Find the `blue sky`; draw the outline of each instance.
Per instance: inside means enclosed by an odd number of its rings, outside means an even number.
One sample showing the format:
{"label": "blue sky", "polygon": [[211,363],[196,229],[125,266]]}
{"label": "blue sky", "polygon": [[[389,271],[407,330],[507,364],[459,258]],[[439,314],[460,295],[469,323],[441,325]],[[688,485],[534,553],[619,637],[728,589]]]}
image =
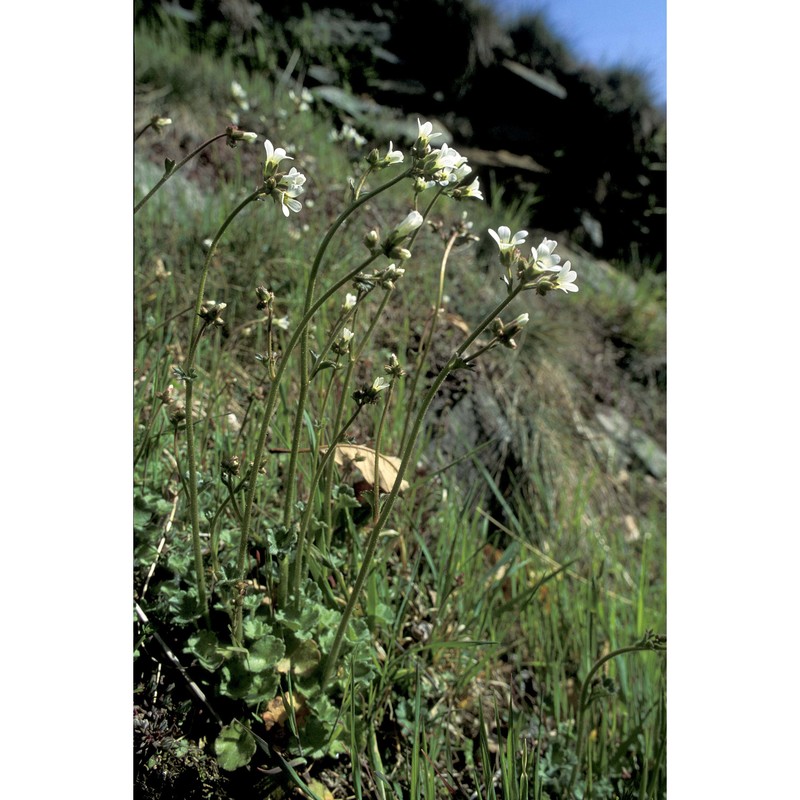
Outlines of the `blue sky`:
{"label": "blue sky", "polygon": [[666,102],[666,0],[485,0],[500,12],[512,16],[521,11],[540,10],[544,12],[554,31],[565,40],[576,57],[599,66],[622,64],[642,69],[650,78],[650,86],[657,101]]}

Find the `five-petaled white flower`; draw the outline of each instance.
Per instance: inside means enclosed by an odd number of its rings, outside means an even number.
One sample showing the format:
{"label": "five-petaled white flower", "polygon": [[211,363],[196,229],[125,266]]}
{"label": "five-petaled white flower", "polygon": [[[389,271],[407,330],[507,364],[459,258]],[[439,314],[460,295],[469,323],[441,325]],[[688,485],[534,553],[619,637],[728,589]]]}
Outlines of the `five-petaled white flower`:
{"label": "five-petaled white flower", "polygon": [[279,185],[284,186],[288,191],[299,189],[306,181],[306,176],[303,174],[298,172],[296,168],[292,167],[289,172],[282,177]]}
{"label": "five-petaled white flower", "polygon": [[[428,122],[423,123],[418,119],[418,139],[423,137],[430,138],[432,135],[432,123]],[[440,135],[438,134],[433,134],[434,135]]]}
{"label": "five-petaled white flower", "polygon": [[529,232],[524,230],[516,232],[512,238],[510,228],[506,226],[500,226],[497,232],[491,229],[487,231],[496,242],[501,253],[505,253],[510,251],[524,242]]}
{"label": "five-petaled white flower", "polygon": [[388,166],[394,164],[403,162],[404,158],[404,154],[398,150],[394,150],[392,141],[390,141],[389,148],[386,156],[383,158],[382,162],[384,166]]}
{"label": "five-petaled white flower", "polygon": [[[481,200],[484,199],[482,192],[479,187],[479,178],[476,177],[468,186],[458,185],[448,193],[455,199],[459,200],[471,197]],[[467,170],[469,173],[469,169],[467,166]]]}
{"label": "five-petaled white flower", "polygon": [[273,198],[280,204],[283,215],[288,218],[290,211],[297,213],[302,209],[302,205],[296,198],[302,191],[301,187],[284,191],[276,190],[273,193]]}
{"label": "five-petaled white flower", "polygon": [[482,200],[484,199],[482,192],[479,187],[479,179],[476,177],[470,185],[464,188],[463,192],[462,197],[473,197]]}
{"label": "five-petaled white flower", "polygon": [[562,258],[558,255],[554,255],[553,251],[557,245],[556,241],[544,238],[538,247],[532,249],[531,257],[536,266],[543,270],[554,271],[558,272],[561,268],[559,265]]}
{"label": "five-petaled white flower", "polygon": [[265,174],[274,174],[279,164],[283,160],[293,160],[292,157],[288,156],[284,148],[274,148],[270,140],[265,140],[264,144],[266,153]]}
{"label": "five-petaled white flower", "polygon": [[554,289],[560,289],[566,293],[571,292],[577,292],[580,288],[573,283],[577,277],[577,273],[571,269],[570,261],[566,261],[559,269],[559,273],[554,280]]}

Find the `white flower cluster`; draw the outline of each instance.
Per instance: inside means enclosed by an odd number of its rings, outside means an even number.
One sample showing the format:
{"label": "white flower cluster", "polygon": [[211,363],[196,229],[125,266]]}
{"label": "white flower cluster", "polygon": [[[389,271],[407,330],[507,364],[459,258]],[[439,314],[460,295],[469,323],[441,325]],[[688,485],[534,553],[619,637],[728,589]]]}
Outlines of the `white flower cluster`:
{"label": "white flower cluster", "polygon": [[500,251],[501,261],[507,269],[506,283],[510,286],[512,266],[517,266],[517,276],[523,283],[525,288],[535,288],[541,295],[552,289],[560,289],[566,293],[577,292],[580,288],[574,283],[578,275],[572,268],[569,260],[562,265],[560,256],[554,253],[558,242],[544,238],[538,247],[532,247],[530,257],[524,258],[518,249],[528,236],[528,232],[524,230],[512,234],[508,226],[500,226],[497,232],[489,228],[489,234],[496,242]]}
{"label": "white flower cluster", "polygon": [[286,173],[279,171],[280,163],[285,160],[293,160],[283,148],[275,148],[269,139],[265,143],[266,159],[264,167],[264,178],[266,193],[279,205],[284,216],[288,217],[291,210],[296,213],[301,210],[302,204],[296,199],[304,192],[303,185],[306,181],[306,176],[293,167]]}
{"label": "white flower cluster", "polygon": [[354,128],[350,125],[345,123],[339,132],[335,128],[328,134],[329,141],[351,141],[358,147],[362,147],[367,144],[367,139],[363,136]]}
{"label": "white flower cluster", "polygon": [[445,143],[439,149],[433,149],[430,144],[430,139],[440,135],[432,133],[432,122],[423,123],[418,120],[418,137],[412,149],[417,159],[416,166],[416,184],[418,192],[436,186],[445,187],[445,193],[456,199],[471,197],[484,200],[477,177],[467,185],[466,180],[473,170],[467,163],[467,158]]}
{"label": "white flower cluster", "polygon": [[241,110],[246,111],[250,111],[250,106],[247,94],[243,87],[235,79],[231,84],[231,95]]}
{"label": "white flower cluster", "polygon": [[298,112],[303,112],[309,110],[314,101],[314,96],[307,88],[302,87],[299,93],[297,93],[291,89],[288,92],[288,96],[295,106]]}

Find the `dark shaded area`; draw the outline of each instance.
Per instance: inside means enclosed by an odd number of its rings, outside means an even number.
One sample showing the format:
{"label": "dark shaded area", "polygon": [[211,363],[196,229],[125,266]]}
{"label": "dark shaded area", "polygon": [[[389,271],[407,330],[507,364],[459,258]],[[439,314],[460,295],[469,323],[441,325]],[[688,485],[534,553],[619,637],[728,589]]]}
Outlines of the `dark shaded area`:
{"label": "dark shaded area", "polygon": [[[232,0],[173,3],[139,0],[135,4],[135,21],[180,26],[193,48],[230,53],[250,72],[309,86],[331,85],[405,114],[436,118],[449,128],[455,146],[464,150],[478,173],[488,200],[493,186],[502,187],[503,201],[534,201],[536,227],[568,235],[595,256],[648,266],[659,271],[666,270],[666,118],[648,91],[646,77],[630,69],[597,70],[578,64],[540,15],[525,16],[503,28],[492,9],[475,0],[386,0],[380,4],[361,0],[332,4],[318,0],[303,3]],[[520,169],[519,156],[534,162]],[[355,119],[362,130],[369,123]]]}

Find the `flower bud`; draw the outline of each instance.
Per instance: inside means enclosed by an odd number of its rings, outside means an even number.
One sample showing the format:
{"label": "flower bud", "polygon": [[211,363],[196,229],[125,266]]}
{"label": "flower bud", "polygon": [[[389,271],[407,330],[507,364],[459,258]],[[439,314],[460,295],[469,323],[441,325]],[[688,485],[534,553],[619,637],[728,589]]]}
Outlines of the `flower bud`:
{"label": "flower bud", "polygon": [[223,472],[231,476],[238,476],[240,469],[240,457],[237,455],[232,455],[223,459],[221,465]]}
{"label": "flower bud", "polygon": [[376,230],[372,230],[364,236],[363,242],[367,248],[370,252],[374,252],[377,250],[380,240],[379,234]]}
{"label": "flower bud", "polygon": [[350,344],[354,336],[354,332],[345,327],[342,331],[342,334],[339,340],[332,345],[332,348],[335,353],[339,355],[344,355],[350,351]]}
{"label": "flower bud", "polygon": [[253,142],[257,141],[258,137],[257,133],[239,130],[236,126],[228,126],[226,129],[227,138],[226,139],[228,146],[235,148],[238,142]]}
{"label": "flower bud", "polygon": [[274,293],[268,290],[263,286],[259,286],[255,290],[258,298],[257,309],[262,310],[272,307],[274,300]]}
{"label": "flower bud", "polygon": [[403,377],[408,373],[400,366],[396,354],[391,353],[388,362],[383,366],[386,373],[396,378]]}
{"label": "flower bud", "polygon": [[410,259],[412,254],[407,248],[399,247],[394,247],[385,254],[390,258],[395,258],[399,260],[406,260]]}
{"label": "flower bud", "polygon": [[204,302],[199,315],[206,323],[212,325],[221,326],[225,323],[221,316],[222,311],[228,306],[224,303],[218,303],[209,300]]}
{"label": "flower bud", "polygon": [[169,405],[167,410],[169,422],[176,426],[178,425],[186,419],[186,411],[182,402],[178,401],[175,401]]}
{"label": "flower bud", "polygon": [[421,226],[424,220],[423,216],[417,211],[415,210],[410,212],[400,225],[396,229],[393,236],[403,238],[411,234]]}
{"label": "flower bud", "polygon": [[175,391],[174,387],[170,384],[161,392],[156,394],[156,398],[160,400],[163,403],[169,405],[172,401],[173,403]]}

